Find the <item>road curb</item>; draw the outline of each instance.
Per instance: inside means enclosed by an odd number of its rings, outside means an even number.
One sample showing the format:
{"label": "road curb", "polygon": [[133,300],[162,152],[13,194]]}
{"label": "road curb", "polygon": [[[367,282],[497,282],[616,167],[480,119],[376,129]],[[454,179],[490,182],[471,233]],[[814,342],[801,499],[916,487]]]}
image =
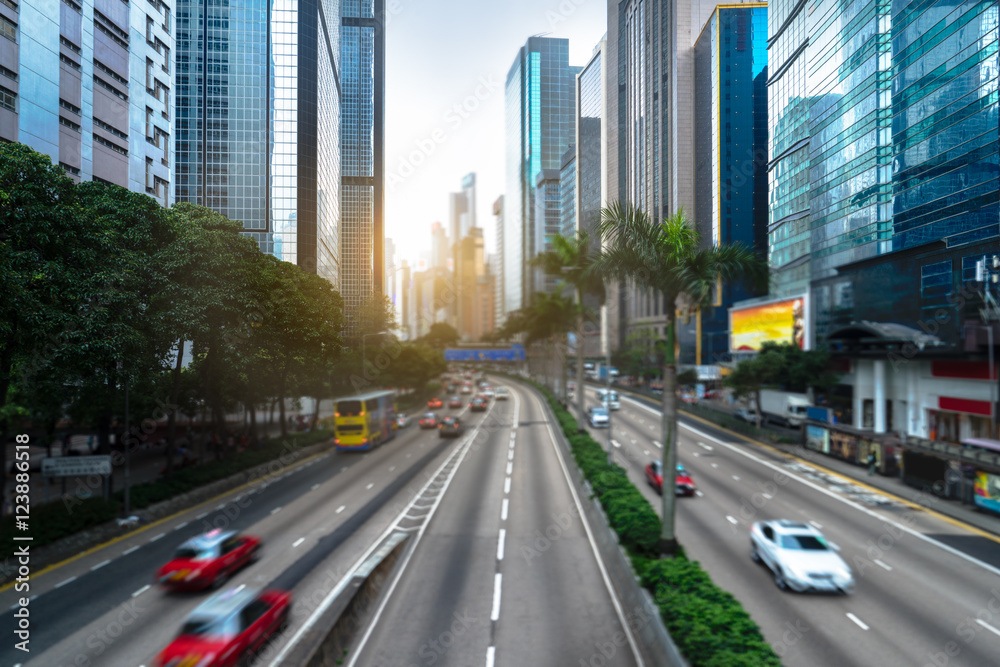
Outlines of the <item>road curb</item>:
{"label": "road curb", "polygon": [[[621,603],[626,607],[630,620],[630,628],[641,639],[641,649],[647,664],[665,667],[689,667],[661,620],[658,607],[649,591],[642,587],[638,576],[632,567],[629,557],[620,543],[591,487],[576,464],[568,440],[560,427],[556,425],[552,430],[560,447],[572,465],[568,466],[571,478],[582,501],[583,508],[610,578]],[[549,418],[557,424],[557,420],[547,400],[533,387],[512,377],[528,391],[535,392]]]}

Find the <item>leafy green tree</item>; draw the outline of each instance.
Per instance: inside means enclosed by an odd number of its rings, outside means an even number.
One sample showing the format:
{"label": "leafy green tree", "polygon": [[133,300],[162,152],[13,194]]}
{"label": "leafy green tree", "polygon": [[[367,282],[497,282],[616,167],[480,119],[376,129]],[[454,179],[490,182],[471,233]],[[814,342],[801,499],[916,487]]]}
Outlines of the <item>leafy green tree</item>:
{"label": "leafy green tree", "polygon": [[[594,316],[585,307],[585,297],[589,295],[595,296],[603,303],[605,295],[603,276],[594,268],[599,254],[586,231],[580,229],[574,238],[567,238],[557,234],[551,241],[551,249],[537,256],[532,260],[532,264],[541,268],[548,275],[557,277],[573,288],[576,298],[576,311],[575,315],[577,343],[576,348],[576,376],[579,387],[577,393],[577,407],[581,420],[584,413],[584,397],[583,384],[584,352],[583,347],[585,320]],[[563,396],[566,396],[564,383]]]}
{"label": "leafy green tree", "polygon": [[[696,229],[689,224],[682,210],[660,221],[631,205],[617,202],[602,210],[601,234],[606,246],[596,265],[606,278],[627,281],[638,287],[651,289],[663,296],[671,312],[683,295],[692,304],[703,305],[708,303],[717,284],[745,280],[764,286],[767,280],[767,263],[742,244],[704,247]],[[677,422],[675,342],[676,338],[676,318],[671,316],[668,322],[664,353],[662,430],[663,454],[663,469],[669,473],[676,468],[676,436]],[[673,555],[678,547],[675,532],[675,496],[665,492],[662,496],[663,508],[663,523],[660,546],[663,553]]]}
{"label": "leafy green tree", "polygon": [[393,360],[388,370],[388,375],[398,387],[404,387],[422,391],[431,380],[445,372],[447,365],[441,350],[419,343],[403,345],[397,358]]}
{"label": "leafy green tree", "polygon": [[458,332],[454,327],[447,323],[441,322],[436,322],[431,325],[427,334],[419,339],[419,342],[430,347],[441,350],[455,345],[459,342],[460,336]]}

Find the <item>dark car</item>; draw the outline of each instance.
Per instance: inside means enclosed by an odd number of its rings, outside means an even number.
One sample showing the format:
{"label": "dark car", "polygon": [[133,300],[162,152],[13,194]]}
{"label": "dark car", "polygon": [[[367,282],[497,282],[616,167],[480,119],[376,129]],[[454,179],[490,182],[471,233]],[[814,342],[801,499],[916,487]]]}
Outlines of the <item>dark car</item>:
{"label": "dark car", "polygon": [[463,429],[461,423],[457,417],[444,417],[439,424],[439,436],[443,438],[446,437],[457,437],[462,433]]}
{"label": "dark car", "polygon": [[452,409],[458,409],[463,407],[463,402],[461,398],[457,396],[452,396],[448,402],[448,407]]}
{"label": "dark car", "polygon": [[487,408],[487,401],[484,397],[476,396],[470,403],[470,411],[476,412],[485,411]]}
{"label": "dark car", "polygon": [[291,593],[269,589],[257,593],[240,586],[213,596],[191,612],[177,636],[157,657],[155,664],[161,667],[195,666],[200,667],[233,667],[238,664],[248,664],[271,637],[287,626],[291,603]]}
{"label": "dark car", "polygon": [[419,421],[419,427],[422,429],[432,429],[437,427],[439,421],[437,416],[435,413],[429,412],[422,416]]}
{"label": "dark car", "polygon": [[259,538],[243,535],[230,531],[213,530],[184,542],[177,550],[171,560],[160,568],[157,573],[157,581],[170,590],[195,590],[219,586],[234,573],[241,568],[257,559],[261,543]]}

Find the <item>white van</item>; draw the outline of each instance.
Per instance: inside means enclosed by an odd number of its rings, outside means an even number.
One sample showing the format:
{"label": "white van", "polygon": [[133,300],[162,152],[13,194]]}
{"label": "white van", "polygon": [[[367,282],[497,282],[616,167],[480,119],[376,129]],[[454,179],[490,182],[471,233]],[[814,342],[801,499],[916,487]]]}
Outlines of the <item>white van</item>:
{"label": "white van", "polygon": [[598,389],[598,400],[606,407],[611,410],[620,410],[620,399],[617,391],[604,389]]}

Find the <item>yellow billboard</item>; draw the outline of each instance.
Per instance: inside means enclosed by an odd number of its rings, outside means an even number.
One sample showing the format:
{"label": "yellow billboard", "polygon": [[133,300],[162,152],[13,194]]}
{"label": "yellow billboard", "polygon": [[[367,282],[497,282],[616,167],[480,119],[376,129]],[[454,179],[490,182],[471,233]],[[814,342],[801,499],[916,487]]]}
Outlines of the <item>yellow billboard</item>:
{"label": "yellow billboard", "polygon": [[730,343],[732,351],[758,351],[764,342],[791,343],[797,344],[802,349],[807,349],[807,316],[808,310],[805,296],[791,298],[740,307],[734,307],[729,309],[731,339]]}

